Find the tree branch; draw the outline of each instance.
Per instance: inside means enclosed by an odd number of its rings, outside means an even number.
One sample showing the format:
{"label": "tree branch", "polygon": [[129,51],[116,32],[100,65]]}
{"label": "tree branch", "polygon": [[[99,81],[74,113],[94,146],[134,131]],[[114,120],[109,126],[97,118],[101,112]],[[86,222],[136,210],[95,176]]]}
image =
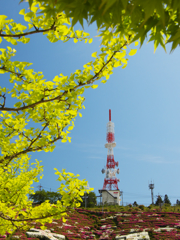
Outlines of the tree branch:
{"label": "tree branch", "polygon": [[3,65],[0,69],[10,73],[14,74],[18,77],[23,81],[25,81],[22,77],[23,75],[19,73],[14,72],[8,69],[4,66]]}
{"label": "tree branch", "polygon": [[28,149],[30,149],[33,144],[40,138],[42,133],[46,128],[49,124],[47,122],[45,125],[35,139],[31,141],[30,145],[29,145]]}
{"label": "tree branch", "polygon": [[[87,84],[91,83],[94,79],[99,77],[100,74],[103,70],[105,68],[115,55],[116,53],[120,51],[121,50],[117,51],[114,51],[114,52],[110,58],[103,66],[99,71],[99,72],[94,75],[90,80],[88,80]],[[120,49],[125,48],[123,47],[127,46],[128,42],[127,40],[121,47]],[[132,36],[129,36],[129,40],[130,38]]]}
{"label": "tree branch", "polygon": [[2,105],[1,103],[0,105],[2,108],[5,106],[6,98],[5,93],[4,95],[0,95],[0,98],[1,96],[4,100]]}
{"label": "tree branch", "polygon": [[51,145],[57,141],[58,140],[63,138],[60,136],[54,139],[55,140],[50,141],[46,144],[42,146],[34,148],[29,148],[29,147],[24,150],[14,154],[15,155],[12,155],[4,157],[4,159],[0,160],[0,163],[4,162],[5,160],[9,160],[5,165],[5,167],[7,167],[11,161],[15,158],[19,157],[21,154],[25,154],[31,152],[40,151],[38,150],[43,150],[43,148],[48,147],[50,145]]}
{"label": "tree branch", "polygon": [[12,132],[7,135],[6,137],[8,137],[15,132],[18,132],[20,136],[21,135],[22,135],[26,138],[27,138],[28,141],[32,141],[32,139],[31,139],[22,132],[21,132],[17,129],[15,129],[4,121],[4,124],[8,127],[12,129]]}
{"label": "tree branch", "polygon": [[35,28],[36,30],[24,33],[16,34],[4,34],[0,33],[0,37],[10,37],[21,38],[21,37],[37,33],[41,33],[46,32],[53,30],[56,30],[55,21],[52,26],[50,27],[52,28],[40,30],[36,28]]}
{"label": "tree branch", "polygon": [[[65,101],[66,103],[66,100],[62,100],[61,98],[67,93],[68,93],[68,91],[64,91],[62,94],[56,97],[49,99],[44,100],[44,99],[41,100],[32,104],[25,106],[17,108],[14,108],[0,107],[1,112],[2,111],[12,111],[16,112],[26,110],[24,109],[32,108],[39,104],[53,101],[58,100]],[[115,51],[110,58],[103,66],[99,71],[98,73],[97,73],[90,79],[85,83],[80,83],[73,88],[69,89],[70,92],[74,91],[78,88],[92,83],[99,78],[99,76],[104,69],[112,59],[115,55],[116,53],[120,51],[119,49],[119,51]],[[128,41],[127,41],[121,46],[120,50],[128,44]],[[46,97],[48,97],[47,95]],[[129,37],[130,39],[130,36]],[[46,90],[47,92],[47,89]]]}
{"label": "tree branch", "polygon": [[4,220],[8,220],[13,222],[17,222],[30,221],[42,219],[50,217],[56,216],[60,214],[70,212],[68,211],[72,209],[69,207],[68,208],[66,211],[59,212],[61,213],[51,214],[47,216],[44,216],[37,218],[21,219],[13,219],[9,217],[4,217],[4,215],[1,211],[0,213],[0,217],[4,219]]}

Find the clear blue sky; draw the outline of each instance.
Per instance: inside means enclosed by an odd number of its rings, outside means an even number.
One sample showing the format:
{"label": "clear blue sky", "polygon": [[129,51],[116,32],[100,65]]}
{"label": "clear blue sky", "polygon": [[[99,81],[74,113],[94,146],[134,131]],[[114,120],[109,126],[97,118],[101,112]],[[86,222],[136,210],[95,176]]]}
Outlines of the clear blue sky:
{"label": "clear blue sky", "polygon": [[[99,195],[98,190],[103,187],[104,175],[100,172],[106,163],[107,149],[103,146],[106,142],[106,125],[108,121],[108,110],[111,109],[112,113],[112,121],[115,125],[115,136],[116,146],[114,150],[115,161],[119,161],[120,177],[119,189],[123,192],[123,203],[132,203],[136,200],[138,204],[150,205],[151,201],[151,193],[148,187],[148,181],[153,180],[155,185],[154,192],[155,196],[159,194],[163,197],[166,193],[173,205],[178,198],[180,201],[180,176],[179,172],[180,164],[180,72],[179,59],[180,49],[178,48],[170,55],[170,47],[167,54],[160,46],[154,53],[153,44],[145,44],[134,56],[130,57],[126,69],[116,68],[106,84],[99,84],[98,89],[86,89],[84,95],[86,99],[84,103],[86,110],[81,110],[82,118],[77,117],[75,123],[75,127],[70,134],[72,141],[71,143],[57,143],[54,152],[50,153],[40,152],[32,154],[32,162],[35,159],[41,160],[44,167],[44,178],[38,183],[33,184],[35,190],[38,190],[37,186],[41,184],[45,190],[56,191],[59,186],[54,168],[61,169],[66,167],[66,171],[80,174],[80,179],[84,179],[88,180],[90,187],[93,187],[96,194]],[[72,41],[65,43],[60,42],[54,43],[50,43],[46,37],[40,34],[31,37],[31,42],[25,45],[21,43],[13,47],[17,50],[17,54],[14,60],[32,62],[35,71],[42,71],[47,80],[51,80],[56,75],[63,73],[63,75],[69,75],[77,69],[82,69],[84,64],[91,60],[91,54],[99,49],[100,42],[98,38],[94,38],[93,43],[87,44],[81,42],[76,44]],[[1,6],[0,13],[14,19],[19,22],[23,21],[23,16],[18,16],[18,12],[23,6],[22,4],[18,5],[18,1],[12,0],[1,0]],[[96,36],[96,26],[94,25],[86,29],[92,36]],[[1,42],[1,48],[6,48],[6,41]],[[0,79],[4,79],[3,74]]]}

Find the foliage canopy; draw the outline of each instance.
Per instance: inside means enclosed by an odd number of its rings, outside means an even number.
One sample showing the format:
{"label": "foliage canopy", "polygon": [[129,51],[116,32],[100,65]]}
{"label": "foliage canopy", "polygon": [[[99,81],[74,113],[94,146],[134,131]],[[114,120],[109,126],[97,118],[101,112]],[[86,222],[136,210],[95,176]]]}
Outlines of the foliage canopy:
{"label": "foliage canopy", "polygon": [[[55,76],[51,81],[47,81],[41,71],[36,72],[30,67],[32,63],[20,61],[12,61],[17,52],[12,45],[25,44],[29,42],[32,35],[41,33],[47,37],[50,42],[63,41],[64,43],[70,40],[76,42],[81,41],[88,43],[92,43],[92,38],[83,30],[74,30],[72,21],[74,21],[63,12],[54,12],[53,15],[44,8],[44,4],[35,0],[30,1],[31,8],[27,10],[23,9],[18,13],[24,17],[24,23],[17,23],[12,19],[5,15],[0,15],[0,43],[4,40],[7,44],[7,48],[0,48],[0,74],[6,75],[9,80],[10,88],[0,86],[0,184],[0,234],[3,235],[7,232],[12,233],[17,229],[28,229],[31,225],[30,221],[40,222],[43,230],[45,222],[50,222],[54,219],[64,218],[69,211],[79,206],[85,191],[88,192],[93,189],[86,190],[87,181],[78,179],[79,175],[68,173],[63,168],[61,172],[54,168],[56,174],[61,184],[57,192],[62,196],[61,200],[57,200],[56,205],[50,204],[49,200],[45,200],[40,206],[32,207],[32,202],[27,198],[27,194],[34,194],[32,184],[39,181],[38,176],[43,177],[43,166],[40,165],[40,161],[36,160],[34,168],[30,167],[29,161],[31,152],[44,151],[53,151],[56,141],[61,140],[61,142],[72,141],[68,135],[73,128],[75,119],[77,115],[82,116],[79,111],[84,107],[83,103],[85,99],[82,95],[85,89],[91,87],[94,89],[99,85],[95,84],[100,78],[102,83],[105,83],[113,72],[114,68],[120,66],[124,69],[127,65],[126,50],[131,41],[130,40],[134,37],[133,32],[128,32],[125,36],[117,32],[113,32],[113,26],[99,33],[101,40],[101,46],[99,55],[97,52],[92,53],[92,61],[84,64],[83,70],[78,69],[69,76],[65,76],[61,73]],[[131,49],[129,53],[130,57],[136,53],[136,49]]]}
{"label": "foliage canopy", "polygon": [[29,199],[31,199],[35,202],[33,203],[37,203],[39,204],[45,202],[46,200],[50,200],[48,201],[52,204],[56,204],[58,200],[61,200],[62,196],[57,192],[45,191],[43,188],[42,190],[36,191],[35,194],[31,194],[29,195]]}
{"label": "foliage canopy", "polygon": [[[47,13],[48,16],[55,16],[59,12],[64,11],[67,16],[73,18],[72,24],[75,25],[79,21],[83,27],[83,20],[86,20],[89,24],[96,22],[98,28],[105,28],[105,32],[110,27],[112,27],[116,33],[120,33],[121,36],[126,36],[127,34],[131,34],[135,35],[131,38],[131,42],[139,39],[142,45],[146,37],[149,36],[149,41],[153,41],[155,50],[159,44],[166,50],[166,43],[172,43],[172,50],[176,48],[180,43],[180,0],[108,0],[90,0],[86,1],[74,0],[37,0],[44,6],[43,12]],[[30,7],[33,1],[29,0]]]}
{"label": "foliage canopy", "polygon": [[[81,202],[81,207],[86,207],[84,206],[89,207],[91,208],[96,206],[97,204],[97,198],[95,192],[88,192],[90,193],[83,195],[85,196],[81,198],[83,198],[83,202]],[[86,205],[85,202],[85,201],[87,201]]]}
{"label": "foliage canopy", "polygon": [[158,206],[162,204],[163,202],[163,201],[160,195],[158,195],[156,200],[155,205]]}
{"label": "foliage canopy", "polygon": [[167,194],[165,194],[164,199],[163,203],[164,202],[166,204],[171,205],[171,203]]}

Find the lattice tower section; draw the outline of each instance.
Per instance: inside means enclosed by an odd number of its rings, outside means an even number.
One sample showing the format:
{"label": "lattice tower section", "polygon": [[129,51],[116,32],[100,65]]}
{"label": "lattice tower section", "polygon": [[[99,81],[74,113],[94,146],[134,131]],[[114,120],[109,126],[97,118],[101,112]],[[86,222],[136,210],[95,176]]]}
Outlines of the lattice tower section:
{"label": "lattice tower section", "polygon": [[107,159],[106,168],[104,168],[102,169],[102,173],[105,173],[105,177],[104,182],[103,189],[109,190],[118,189],[118,182],[120,181],[116,176],[116,174],[119,174],[119,168],[117,169],[114,168],[117,167],[118,167],[118,162],[115,162],[114,157],[113,148],[116,146],[114,132],[114,124],[115,123],[111,122],[111,110],[109,110],[109,121],[107,124],[107,134],[106,138],[107,142],[105,145],[105,148],[107,148]]}

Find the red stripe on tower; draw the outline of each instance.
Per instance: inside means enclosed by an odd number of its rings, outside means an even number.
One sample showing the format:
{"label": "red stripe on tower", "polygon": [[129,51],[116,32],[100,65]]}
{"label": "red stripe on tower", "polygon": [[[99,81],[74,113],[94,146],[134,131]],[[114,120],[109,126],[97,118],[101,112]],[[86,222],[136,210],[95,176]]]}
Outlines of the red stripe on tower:
{"label": "red stripe on tower", "polygon": [[107,135],[106,139],[108,143],[111,143],[115,141],[114,132],[113,122],[112,124],[111,121],[111,109],[109,109],[109,122],[110,122],[108,127],[107,130]]}
{"label": "red stripe on tower", "polygon": [[110,143],[114,142],[115,139],[114,134],[115,133],[109,132],[107,134],[107,138],[106,139],[108,143]]}

